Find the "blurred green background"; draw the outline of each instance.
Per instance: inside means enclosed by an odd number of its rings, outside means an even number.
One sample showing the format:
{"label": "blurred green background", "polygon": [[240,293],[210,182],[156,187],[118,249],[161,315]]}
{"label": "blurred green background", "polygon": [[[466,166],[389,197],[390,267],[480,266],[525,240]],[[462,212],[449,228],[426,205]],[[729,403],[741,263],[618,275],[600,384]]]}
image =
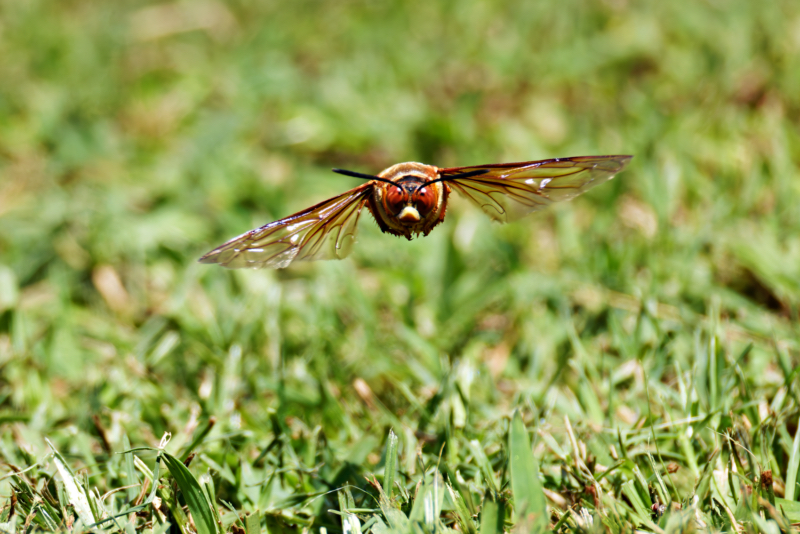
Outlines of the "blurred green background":
{"label": "blurred green background", "polygon": [[[46,457],[48,436],[101,493],[126,484],[111,467],[126,435],[134,446],[154,446],[167,430],[177,452],[211,416],[217,423],[198,446],[223,494],[238,508],[268,510],[284,496],[349,482],[364,486],[363,473],[380,472],[383,442],[390,426],[400,435],[405,474],[414,474],[416,447],[435,460],[443,443],[451,467],[474,462],[464,442],[480,439],[500,473],[506,416],[520,406],[529,424],[569,449],[563,418],[568,416],[588,443],[617,443],[614,428],[635,433],[650,423],[699,416],[694,460],[677,451],[676,498],[688,495],[721,430],[733,426],[774,428],[769,442],[753,441],[760,461],[785,481],[798,412],[794,381],[800,346],[800,8],[795,0],[532,2],[253,1],[113,2],[0,1],[0,457],[21,468]],[[444,224],[426,238],[409,242],[381,233],[368,218],[362,219],[358,244],[349,260],[296,265],[284,271],[231,271],[195,263],[199,256],[231,237],[296,211],[361,183],[328,171],[335,166],[372,174],[403,160],[450,166],[616,153],[636,156],[624,174],[574,201],[502,227],[465,201],[454,199]],[[351,475],[331,474],[254,496],[224,477],[281,436],[306,452],[305,466],[318,465],[324,449],[331,471],[348,464]],[[303,503],[297,509],[334,529],[338,519]],[[543,465],[560,463],[551,448],[535,452]],[[247,469],[268,470],[274,450]],[[482,495],[480,473],[468,481]]]}

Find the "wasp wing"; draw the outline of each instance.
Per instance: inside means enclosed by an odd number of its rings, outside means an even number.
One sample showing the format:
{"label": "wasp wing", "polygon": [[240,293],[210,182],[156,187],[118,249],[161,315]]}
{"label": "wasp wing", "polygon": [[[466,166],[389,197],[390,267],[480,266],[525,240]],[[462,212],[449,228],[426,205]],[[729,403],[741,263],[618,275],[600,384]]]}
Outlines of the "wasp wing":
{"label": "wasp wing", "polygon": [[365,203],[372,192],[373,184],[367,183],[295,214],[240,235],[208,253],[197,261],[204,263],[216,263],[228,268],[285,268],[294,261],[307,261],[325,259],[341,259],[349,254],[355,241],[358,220]]}
{"label": "wasp wing", "polygon": [[[606,156],[587,156],[526,162],[440,169],[441,178],[472,201],[491,217],[500,222],[508,222],[546,207],[554,202],[569,200],[596,186],[609,180],[626,166],[632,156],[622,155]],[[480,170],[488,171],[476,176],[447,180],[447,176],[466,173]]]}

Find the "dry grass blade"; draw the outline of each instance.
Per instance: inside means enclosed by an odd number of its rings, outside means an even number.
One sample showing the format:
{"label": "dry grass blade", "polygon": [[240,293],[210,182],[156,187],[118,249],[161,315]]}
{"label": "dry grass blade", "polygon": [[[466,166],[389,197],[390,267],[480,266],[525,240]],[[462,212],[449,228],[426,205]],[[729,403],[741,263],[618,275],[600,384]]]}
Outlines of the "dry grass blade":
{"label": "dry grass blade", "polygon": [[46,440],[52,451],[57,470],[64,484],[70,504],[72,504],[78,516],[83,523],[84,527],[88,527],[95,524],[98,520],[91,508],[85,488],[79,483],[70,467],[52,443],[47,438]]}

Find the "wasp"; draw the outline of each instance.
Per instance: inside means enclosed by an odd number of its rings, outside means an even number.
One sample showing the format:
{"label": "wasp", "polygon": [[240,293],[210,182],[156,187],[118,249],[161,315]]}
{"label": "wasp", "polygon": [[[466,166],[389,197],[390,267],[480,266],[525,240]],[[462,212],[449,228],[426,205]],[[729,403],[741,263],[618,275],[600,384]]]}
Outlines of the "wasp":
{"label": "wasp", "polygon": [[230,240],[200,258],[200,263],[215,263],[230,268],[284,268],[296,261],[345,258],[349,253],[355,240],[358,222],[365,205],[383,232],[410,239],[421,234],[425,237],[444,220],[449,197],[454,190],[477,205],[494,220],[505,223],[546,207],[554,202],[567,201],[612,178],[626,167],[632,155],[609,155],[560,158],[535,161],[446,168],[414,162],[398,163],[375,175],[333,168],[336,173],[367,180],[364,184],[287,217],[252,230]]}

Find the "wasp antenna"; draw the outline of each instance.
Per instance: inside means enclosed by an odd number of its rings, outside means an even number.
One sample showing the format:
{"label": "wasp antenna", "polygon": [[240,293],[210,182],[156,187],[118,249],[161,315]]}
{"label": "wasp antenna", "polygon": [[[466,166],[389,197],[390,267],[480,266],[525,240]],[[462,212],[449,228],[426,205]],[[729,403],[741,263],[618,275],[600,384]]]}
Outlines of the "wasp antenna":
{"label": "wasp antenna", "polygon": [[336,173],[356,178],[368,180],[372,180],[384,182],[395,185],[392,181],[387,179],[376,176],[342,169],[337,169],[335,168],[331,170]]}
{"label": "wasp antenna", "polygon": [[448,181],[457,179],[477,176],[488,173],[490,171],[487,169],[479,169],[477,170],[470,171],[449,176],[442,179],[444,181]]}
{"label": "wasp antenna", "polygon": [[467,178],[477,176],[488,173],[490,171],[487,169],[480,169],[457,174],[447,176],[421,184],[421,187],[432,183],[441,182],[445,182],[463,178]]}

